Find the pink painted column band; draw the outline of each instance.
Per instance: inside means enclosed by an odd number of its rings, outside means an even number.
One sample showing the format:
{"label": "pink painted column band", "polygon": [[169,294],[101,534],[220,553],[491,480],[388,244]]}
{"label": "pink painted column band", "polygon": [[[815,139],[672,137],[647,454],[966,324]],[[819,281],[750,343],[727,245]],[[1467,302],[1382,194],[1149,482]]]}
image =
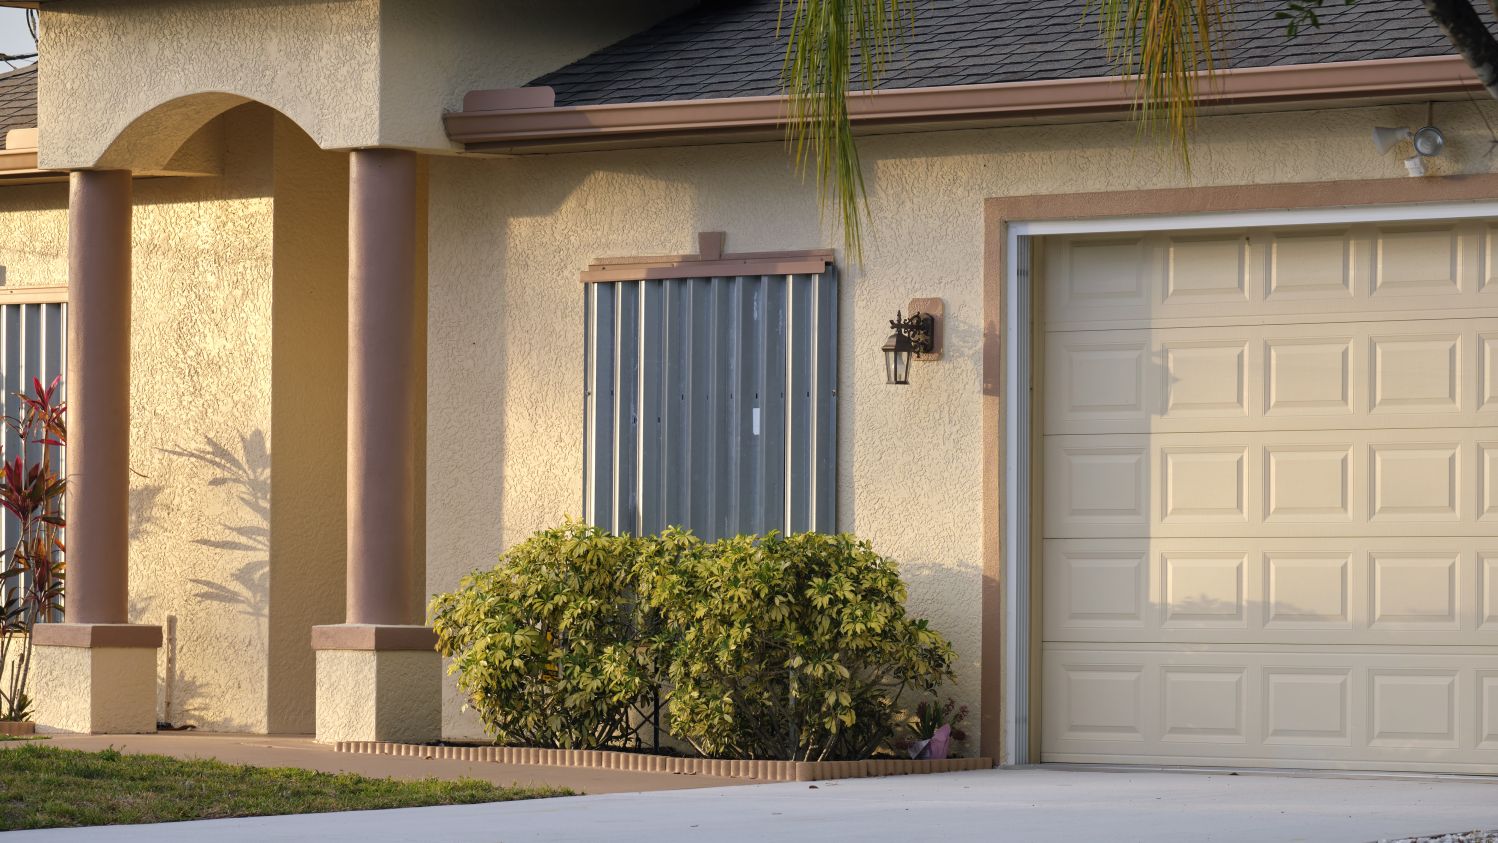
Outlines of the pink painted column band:
{"label": "pink painted column band", "polygon": [[69,409],[67,569],[66,621],[77,624],[122,624],[128,622],[128,540],[130,328],[131,318],[131,175],[127,170],[73,171],[70,177],[68,351],[65,387]]}
{"label": "pink painted column band", "polygon": [[417,379],[413,314],[416,303],[418,177],[416,153],[401,150],[373,149],[352,151],[350,173],[349,325],[346,624],[418,624],[423,619],[411,617],[410,568],[413,563],[415,484],[415,429],[413,412]]}

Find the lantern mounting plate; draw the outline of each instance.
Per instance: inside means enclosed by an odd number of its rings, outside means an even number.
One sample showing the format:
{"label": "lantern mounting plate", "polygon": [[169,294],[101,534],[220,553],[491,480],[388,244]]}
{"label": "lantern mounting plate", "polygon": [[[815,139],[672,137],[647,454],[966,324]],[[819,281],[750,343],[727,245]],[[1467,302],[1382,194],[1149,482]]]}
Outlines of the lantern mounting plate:
{"label": "lantern mounting plate", "polygon": [[933,317],[932,324],[931,351],[914,354],[915,361],[933,361],[941,359],[943,346],[944,324],[944,304],[942,298],[917,298],[910,301],[905,313],[910,314],[920,313]]}

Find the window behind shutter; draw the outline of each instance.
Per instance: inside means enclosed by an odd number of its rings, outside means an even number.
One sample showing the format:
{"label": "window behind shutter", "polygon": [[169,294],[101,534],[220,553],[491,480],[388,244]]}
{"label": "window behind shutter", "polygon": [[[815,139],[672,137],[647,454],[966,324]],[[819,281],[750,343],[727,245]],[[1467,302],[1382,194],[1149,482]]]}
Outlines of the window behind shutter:
{"label": "window behind shutter", "polygon": [[650,534],[677,524],[708,540],[742,533],[835,531],[838,303],[835,273],[831,266],[818,275],[767,275],[586,283],[585,516],[588,521],[616,533]]}
{"label": "window behind shutter", "polygon": [[[34,379],[47,386],[66,369],[66,304],[61,301],[34,301],[38,297],[45,297],[47,292],[22,289],[12,296],[23,301],[13,302],[0,299],[0,391],[3,415],[17,419],[22,413],[22,405],[17,393],[32,394]],[[7,513],[0,520],[0,546],[8,553],[19,539],[20,523],[16,517]],[[0,441],[0,454],[9,460],[22,455],[20,436],[7,425]],[[10,597],[4,589],[29,587],[29,581],[0,582],[0,606]],[[59,474],[65,476],[64,455],[55,448],[51,458]],[[40,458],[40,449],[49,446],[32,445],[26,456],[29,463]],[[60,299],[66,294],[59,291],[54,294]],[[65,396],[66,384],[59,389]]]}

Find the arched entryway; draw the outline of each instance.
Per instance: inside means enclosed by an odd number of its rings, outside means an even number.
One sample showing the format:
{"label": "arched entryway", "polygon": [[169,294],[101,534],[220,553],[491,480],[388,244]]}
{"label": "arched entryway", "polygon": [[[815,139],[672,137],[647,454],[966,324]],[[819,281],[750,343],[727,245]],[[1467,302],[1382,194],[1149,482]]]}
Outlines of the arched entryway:
{"label": "arched entryway", "polygon": [[[41,725],[80,731],[141,731],[163,721],[222,731],[313,732],[318,699],[316,658],[337,675],[320,708],[339,725],[317,728],[327,738],[376,738],[379,664],[396,659],[430,662],[433,723],[437,716],[437,667],[412,583],[421,578],[419,418],[424,389],[424,181],[418,156],[397,150],[325,151],[278,110],[231,94],[207,93],[168,102],[141,116],[107,148],[96,169],[72,172],[69,204],[71,473],[68,622],[38,633],[39,660],[90,678],[90,687],[38,696]],[[314,656],[313,627],[326,653]]]}

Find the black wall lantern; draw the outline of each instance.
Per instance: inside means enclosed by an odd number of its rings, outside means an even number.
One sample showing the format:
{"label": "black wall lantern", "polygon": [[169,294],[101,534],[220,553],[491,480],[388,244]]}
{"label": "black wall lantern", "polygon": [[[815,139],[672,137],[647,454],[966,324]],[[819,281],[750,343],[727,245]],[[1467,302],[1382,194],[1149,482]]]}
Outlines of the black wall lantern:
{"label": "black wall lantern", "polygon": [[887,384],[908,385],[911,364],[918,360],[936,359],[939,355],[937,327],[942,304],[939,299],[919,299],[911,302],[911,315],[906,317],[898,311],[896,319],[890,321],[890,327],[894,332],[883,345],[886,379]]}

